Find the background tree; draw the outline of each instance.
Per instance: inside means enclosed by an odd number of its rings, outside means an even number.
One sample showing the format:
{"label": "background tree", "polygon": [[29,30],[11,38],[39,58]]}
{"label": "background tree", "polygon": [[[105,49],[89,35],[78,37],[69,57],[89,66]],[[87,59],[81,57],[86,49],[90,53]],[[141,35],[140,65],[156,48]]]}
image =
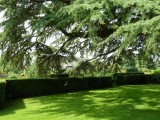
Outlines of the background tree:
{"label": "background tree", "polygon": [[[3,60],[4,58],[4,64],[9,63],[23,70],[27,64],[28,66],[34,59],[36,62],[39,75],[45,75],[49,71],[57,71],[61,69],[63,65],[77,60],[75,56],[78,52],[83,56],[88,55],[93,58],[86,59],[82,59],[87,65],[80,65],[88,68],[89,62],[95,65],[100,62],[108,68],[114,68],[115,64],[120,64],[123,58],[129,59],[136,54],[141,59],[159,58],[160,44],[159,40],[160,36],[160,1],[156,0],[90,0],[21,0],[0,0],[0,11],[3,11],[5,20],[0,24],[4,31],[0,35],[0,41]],[[34,57],[30,57],[32,53]],[[47,41],[50,41],[49,46]]]}

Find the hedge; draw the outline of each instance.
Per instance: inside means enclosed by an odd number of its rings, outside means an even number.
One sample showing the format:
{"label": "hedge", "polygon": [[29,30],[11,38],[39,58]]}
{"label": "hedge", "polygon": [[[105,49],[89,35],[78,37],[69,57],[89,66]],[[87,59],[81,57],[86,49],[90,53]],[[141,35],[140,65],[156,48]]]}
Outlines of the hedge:
{"label": "hedge", "polygon": [[136,73],[115,73],[113,77],[114,81],[115,84],[118,85],[125,85],[140,84],[160,84],[160,74],[152,74]]}
{"label": "hedge", "polygon": [[64,78],[46,79],[30,79],[12,80],[7,80],[6,95],[6,97],[10,99],[11,98],[29,97],[36,96],[53,94],[60,93],[75,91],[86,90],[91,89],[95,89],[108,87],[112,87],[113,83],[111,77],[91,77],[87,78]]}
{"label": "hedge", "polygon": [[143,84],[147,84],[147,82],[145,78],[145,75],[143,74],[139,74],[131,75],[133,74],[129,75],[116,75],[118,76],[114,77],[115,81],[115,84],[119,86],[120,85],[136,85]]}
{"label": "hedge", "polygon": [[1,110],[4,106],[5,102],[5,91],[6,85],[6,81],[2,80],[0,80],[0,108]]}
{"label": "hedge", "polygon": [[7,98],[12,98],[27,97],[38,96],[42,95],[46,95],[50,94],[59,93],[63,92],[64,88],[65,80],[53,79],[23,79],[21,80],[7,80],[6,95]]}
{"label": "hedge", "polygon": [[146,82],[150,84],[160,84],[160,75],[155,75],[147,74],[149,75],[145,75]]}
{"label": "hedge", "polygon": [[113,81],[111,77],[86,77],[82,78],[76,78],[72,79],[70,78],[66,79],[66,86],[65,88],[67,92],[70,91],[84,90],[95,89],[103,88],[112,87],[113,85]]}
{"label": "hedge", "polygon": [[83,79],[89,83],[87,83],[88,85],[88,89],[96,89],[103,88],[112,87],[113,85],[113,81],[112,77],[84,77]]}
{"label": "hedge", "polygon": [[[160,75],[146,75],[142,73],[138,74],[140,73],[133,74],[129,73],[131,74],[118,74],[114,75],[113,79],[110,77],[94,77],[74,78],[64,78],[44,79],[31,79],[11,80],[7,80],[6,93],[6,97],[7,99],[14,98],[28,97],[45,95],[61,93],[68,92],[86,90],[95,89],[99,89],[104,88],[111,87],[115,85],[117,86],[124,85],[130,85],[149,84],[160,84]],[[2,82],[0,88],[4,87],[0,92],[2,92],[4,93],[0,95],[3,96],[5,95],[4,88],[5,90],[5,86],[4,82]],[[0,97],[2,100],[2,98],[5,99],[3,97]]]}
{"label": "hedge", "polygon": [[87,81],[86,81],[82,78],[65,78],[66,82],[65,83],[65,88],[64,88],[66,92],[77,91],[82,90],[86,90],[88,88],[88,84]]}

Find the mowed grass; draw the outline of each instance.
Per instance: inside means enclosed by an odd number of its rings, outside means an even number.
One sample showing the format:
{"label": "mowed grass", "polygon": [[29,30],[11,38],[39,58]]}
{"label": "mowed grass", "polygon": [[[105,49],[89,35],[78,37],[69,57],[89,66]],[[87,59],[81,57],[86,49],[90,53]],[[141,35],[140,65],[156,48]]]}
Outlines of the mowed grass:
{"label": "mowed grass", "polygon": [[6,108],[0,111],[0,120],[156,120],[160,119],[160,85],[142,85],[136,86],[124,86],[107,89],[97,90],[93,90],[80,92],[61,94],[48,96],[29,98],[23,99],[19,99],[11,101],[6,104]]}

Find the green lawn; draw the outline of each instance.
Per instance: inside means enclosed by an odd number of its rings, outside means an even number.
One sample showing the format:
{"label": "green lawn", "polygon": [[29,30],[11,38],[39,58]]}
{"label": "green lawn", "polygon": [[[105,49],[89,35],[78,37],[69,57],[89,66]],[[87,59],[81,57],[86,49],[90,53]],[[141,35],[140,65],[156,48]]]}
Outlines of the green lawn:
{"label": "green lawn", "polygon": [[39,97],[30,98],[24,99],[20,99],[8,102],[5,109],[0,111],[0,120],[155,120],[160,119],[160,85],[142,85],[138,86],[125,86],[117,87],[109,89],[97,90],[93,90],[80,92],[64,94],[55,95]]}

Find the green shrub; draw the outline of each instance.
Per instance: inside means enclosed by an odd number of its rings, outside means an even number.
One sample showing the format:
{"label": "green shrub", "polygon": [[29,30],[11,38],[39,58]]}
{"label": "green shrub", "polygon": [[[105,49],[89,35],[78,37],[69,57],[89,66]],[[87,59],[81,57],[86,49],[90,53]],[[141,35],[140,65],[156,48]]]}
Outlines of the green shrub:
{"label": "green shrub", "polygon": [[158,69],[152,71],[152,74],[160,75],[160,68],[156,68]]}
{"label": "green shrub", "polygon": [[113,82],[112,77],[87,77],[82,79],[84,79],[84,80],[88,82],[88,89],[96,89],[103,88],[112,87],[113,86]]}
{"label": "green shrub", "polygon": [[126,72],[132,72],[130,73],[134,72],[138,72],[138,68],[130,68],[126,69]]}
{"label": "green shrub", "polygon": [[116,79],[115,82],[116,85],[131,85],[146,84],[147,82],[145,78],[145,75],[143,74],[130,74],[132,75],[129,74],[127,75],[118,75],[114,78]]}
{"label": "green shrub", "polygon": [[20,80],[7,80],[6,95],[7,98],[14,98],[25,97],[38,96],[43,95],[47,95],[51,94],[64,92],[64,88],[65,80],[53,79],[20,79],[22,80],[18,79]]}
{"label": "green shrub", "polygon": [[147,74],[149,75],[145,75],[145,80],[146,78],[147,83],[152,84],[160,84],[160,75],[156,74],[155,75]]}
{"label": "green shrub", "polygon": [[113,82],[111,77],[85,77],[81,78],[68,78],[66,82],[66,90],[69,91],[83,90],[94,89],[104,88],[111,87],[113,86]]}
{"label": "green shrub", "polygon": [[144,75],[144,72],[128,72],[126,73],[114,73],[113,76],[115,77],[121,75]]}
{"label": "green shrub", "polygon": [[71,78],[65,78],[66,82],[65,83],[65,90],[68,92],[73,91],[86,90],[88,88],[88,84],[87,81],[82,78],[79,78],[73,77]]}
{"label": "green shrub", "polygon": [[6,81],[2,80],[0,80],[0,108],[1,110],[4,106],[5,102],[5,91],[6,85]]}
{"label": "green shrub", "polygon": [[111,77],[88,77],[84,78],[64,78],[46,79],[31,79],[7,80],[6,95],[7,98],[12,98],[27,97],[36,96],[53,94],[67,92],[84,90],[101,88],[110,87],[112,87],[112,81]]}

